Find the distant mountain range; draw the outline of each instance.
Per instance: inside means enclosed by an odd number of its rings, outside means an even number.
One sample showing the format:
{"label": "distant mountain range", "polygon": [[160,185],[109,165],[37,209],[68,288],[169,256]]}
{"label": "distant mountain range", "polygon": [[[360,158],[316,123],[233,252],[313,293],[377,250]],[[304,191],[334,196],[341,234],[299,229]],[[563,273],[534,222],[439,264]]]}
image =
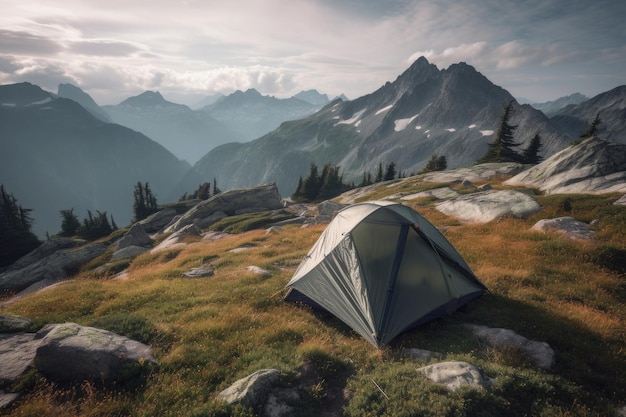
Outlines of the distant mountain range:
{"label": "distant mountain range", "polygon": [[540,103],[533,102],[526,99],[518,99],[519,104],[529,104],[533,107],[541,111],[548,116],[550,116],[555,113],[556,113],[565,107],[572,104],[577,105],[589,99],[584,94],[577,93],[573,93],[573,94],[551,101]]}
{"label": "distant mountain range", "polygon": [[261,95],[256,89],[249,89],[245,91],[237,91],[216,101],[212,104],[201,109],[201,111],[220,121],[246,141],[258,138],[263,135],[274,130],[286,121],[299,119],[315,112],[323,105],[328,103],[328,97],[313,90],[302,92],[292,98],[282,99]]}
{"label": "distant mountain range", "polygon": [[[299,176],[307,176],[310,162],[321,166],[327,163],[341,166],[345,181],[359,182],[365,172],[375,174],[378,164],[394,162],[398,169],[408,174],[418,172],[433,154],[446,156],[449,168],[472,164],[485,152],[487,144],[492,141],[505,105],[514,100],[510,93],[493,83],[466,63],[455,64],[444,70],[440,70],[424,58],[420,58],[393,82],[389,82],[372,93],[349,102],[335,101],[309,117],[284,124],[274,131],[249,143],[223,145],[211,151],[194,166],[194,171],[202,177],[216,177],[225,188],[245,186],[268,181],[275,181],[283,195],[290,195],[295,189]],[[570,144],[571,139],[541,112],[528,105],[514,104],[514,112],[511,123],[517,125],[516,138],[525,145],[537,132],[541,135],[544,155],[550,155]]]}
{"label": "distant mountain range", "polygon": [[138,181],[147,182],[157,197],[162,197],[171,191],[191,166],[182,162],[165,148],[144,135],[122,126],[102,121],[73,100],[58,97],[29,83],[11,85],[0,86],[0,183],[15,196],[22,207],[30,209],[35,220],[33,229],[39,236],[60,231],[61,221],[59,211],[72,208],[81,219],[87,216],[87,211],[106,211],[113,216],[118,225],[126,225],[131,220],[134,184]]}
{"label": "distant mountain range", "polygon": [[[255,90],[239,91],[227,96],[215,97],[213,103],[198,110],[167,101],[157,92],[147,92],[130,98],[115,106],[100,107],[83,91],[71,85],[61,85],[56,95],[29,83],[0,86],[0,181],[23,207],[33,209],[36,233],[54,233],[60,229],[59,210],[72,208],[83,218],[87,209],[110,212],[120,226],[127,224],[132,214],[132,191],[136,181],[149,182],[160,203],[172,202],[184,193],[193,191],[202,183],[215,179],[222,190],[274,181],[284,197],[292,194],[300,177],[308,176],[310,163],[340,165],[344,181],[359,183],[365,173],[375,174],[379,164],[395,163],[397,170],[405,175],[419,172],[434,153],[446,157],[449,168],[471,165],[485,152],[487,144],[493,140],[505,106],[513,100],[512,124],[517,126],[514,137],[525,147],[535,134],[539,132],[543,145],[542,156],[550,156],[576,140],[597,115],[601,120],[597,136],[626,144],[626,86],[621,86],[577,104],[569,104],[548,116],[530,105],[517,103],[508,91],[495,85],[469,65],[462,62],[441,70],[422,57],[392,82],[387,82],[374,92],[350,101],[344,98],[326,102],[329,97],[312,89],[287,99],[264,96]],[[192,166],[180,159],[196,163]]]}

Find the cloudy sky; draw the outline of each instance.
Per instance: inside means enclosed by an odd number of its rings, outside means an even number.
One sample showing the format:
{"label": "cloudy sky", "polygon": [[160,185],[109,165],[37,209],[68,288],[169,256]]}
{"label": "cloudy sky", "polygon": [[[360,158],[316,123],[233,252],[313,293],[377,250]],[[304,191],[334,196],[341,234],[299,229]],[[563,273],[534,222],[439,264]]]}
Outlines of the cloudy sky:
{"label": "cloudy sky", "polygon": [[332,97],[344,92],[351,99],[371,92],[403,72],[420,55],[442,69],[463,60],[515,96],[544,102],[578,91],[590,97],[626,83],[626,0],[179,0],[0,0],[0,84],[29,81],[55,93],[59,83],[73,83],[89,93],[100,104],[114,104],[147,90],[159,91],[169,100],[190,105],[205,95],[255,88],[262,93],[284,98],[311,87]]}

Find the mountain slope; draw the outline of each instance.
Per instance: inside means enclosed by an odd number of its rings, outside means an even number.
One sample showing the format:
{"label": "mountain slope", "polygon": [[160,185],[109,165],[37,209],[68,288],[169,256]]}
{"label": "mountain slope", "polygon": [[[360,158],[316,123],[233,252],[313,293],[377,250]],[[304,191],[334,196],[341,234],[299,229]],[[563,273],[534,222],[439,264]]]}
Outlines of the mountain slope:
{"label": "mountain slope", "polygon": [[187,160],[192,164],[211,149],[221,144],[243,139],[225,125],[209,115],[203,112],[191,110],[189,107],[167,101],[157,92],[147,91],[137,96],[131,97],[116,105],[102,106],[114,122],[138,131],[158,142],[179,158]]}
{"label": "mountain slope", "polygon": [[148,182],[158,199],[170,192],[189,168],[163,147],[142,134],[115,124],[105,123],[96,118],[75,101],[57,97],[31,84],[0,86],[0,147],[4,150],[0,154],[0,177],[7,190],[13,194],[22,206],[33,210],[32,214],[35,220],[33,230],[41,237],[46,231],[52,234],[59,231],[61,222],[59,210],[73,208],[80,218],[85,217],[87,210],[108,211],[120,226],[127,224],[132,216],[133,188],[137,181]]}
{"label": "mountain slope", "polygon": [[286,99],[279,99],[275,97],[261,95],[256,89],[249,89],[245,91],[237,91],[200,110],[227,125],[231,129],[241,135],[244,141],[255,139],[275,129],[284,121],[299,119],[311,114],[321,107],[320,105],[312,104],[304,100],[293,97]]}
{"label": "mountain slope", "polygon": [[551,121],[560,129],[572,137],[577,137],[581,134],[586,131],[590,123],[598,116],[601,122],[598,128],[597,134],[602,138],[626,144],[626,85],[623,85],[598,95],[588,100],[577,105],[571,105],[564,108],[551,117]]}
{"label": "mountain slope", "polygon": [[81,105],[97,118],[105,122],[111,122],[111,119],[107,113],[86,93],[81,89],[71,84],[59,84],[58,89],[57,96],[61,98],[66,98],[75,101]]}
{"label": "mountain slope", "polygon": [[[411,173],[421,170],[433,153],[446,156],[450,168],[473,164],[485,151],[487,144],[492,140],[505,105],[514,99],[507,91],[495,85],[472,67],[464,63],[455,64],[441,71],[422,56],[393,82],[388,82],[373,93],[348,102],[334,101],[315,114],[301,120],[282,124],[278,129],[250,143],[219,148],[210,152],[193,167],[195,171],[206,177],[216,177],[223,188],[251,185],[260,182],[276,182],[282,195],[290,195],[295,189],[299,176],[306,176],[310,162],[320,165],[329,163],[341,166],[345,181],[359,181],[365,172],[375,173],[379,164],[394,162],[398,170]],[[516,139],[527,144],[537,131],[541,134],[544,155],[550,155],[566,146],[570,140],[557,131],[545,115],[531,106],[514,103],[511,123],[517,125]]]}
{"label": "mountain slope", "polygon": [[528,103],[533,107],[541,111],[547,115],[551,115],[570,105],[576,105],[581,103],[589,99],[589,98],[582,94],[578,93],[574,93],[564,97],[561,97],[555,100],[542,103]]}

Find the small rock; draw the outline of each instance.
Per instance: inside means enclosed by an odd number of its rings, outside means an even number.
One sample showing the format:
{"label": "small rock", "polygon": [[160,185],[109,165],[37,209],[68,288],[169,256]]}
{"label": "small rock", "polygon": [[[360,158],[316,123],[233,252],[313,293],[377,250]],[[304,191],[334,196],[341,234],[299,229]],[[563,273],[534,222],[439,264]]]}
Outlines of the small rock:
{"label": "small rock", "polygon": [[2,409],[6,407],[12,403],[19,397],[19,393],[7,393],[2,390],[0,390],[0,409]]}
{"label": "small rock", "polygon": [[417,371],[424,374],[427,378],[436,383],[444,386],[453,391],[463,386],[471,386],[477,388],[487,388],[492,384],[492,380],[483,376],[481,370],[474,366],[466,362],[456,361],[451,362],[443,362],[420,368]]}
{"label": "small rock", "polygon": [[213,276],[215,271],[213,267],[207,264],[205,264],[201,266],[196,268],[193,268],[189,271],[183,274],[185,277],[192,278],[200,278]]}
{"label": "small rock", "polygon": [[328,200],[320,203],[317,207],[318,213],[321,215],[335,216],[334,215],[347,206],[343,204],[332,201]]}
{"label": "small rock", "polygon": [[626,194],[620,198],[616,201],[613,203],[616,205],[626,205]]}
{"label": "small rock", "polygon": [[152,241],[140,223],[134,223],[125,235],[118,241],[117,246],[118,250],[133,246],[140,247],[148,247],[152,245]]}
{"label": "small rock", "polygon": [[470,324],[466,326],[481,340],[495,347],[511,347],[519,350],[531,358],[535,366],[545,369],[550,369],[554,363],[555,353],[548,343],[530,340],[518,334],[512,330],[499,328],[491,328],[484,326]]}
{"label": "small rock", "polygon": [[269,394],[279,380],[280,372],[276,369],[263,369],[237,381],[227,388],[218,394],[218,398],[225,401],[230,404],[238,403],[250,407],[257,409],[261,408],[265,404]]}
{"label": "small rock", "polygon": [[265,276],[269,276],[270,274],[271,273],[267,270],[257,266],[252,265],[247,267],[247,270],[252,272],[258,275]]}
{"label": "small rock", "polygon": [[553,230],[564,235],[569,238],[581,240],[593,240],[595,237],[595,233],[586,223],[576,220],[571,217],[559,217],[561,218],[545,219],[541,220],[534,225],[531,229],[534,230],[546,232],[546,231]]}

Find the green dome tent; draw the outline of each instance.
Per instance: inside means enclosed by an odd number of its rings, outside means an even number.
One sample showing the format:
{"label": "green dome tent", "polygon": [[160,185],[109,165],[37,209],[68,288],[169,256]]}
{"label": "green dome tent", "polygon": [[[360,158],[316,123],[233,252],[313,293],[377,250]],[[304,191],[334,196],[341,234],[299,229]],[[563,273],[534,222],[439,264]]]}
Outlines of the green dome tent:
{"label": "green dome tent", "polygon": [[450,313],[487,291],[459,254],[441,233],[423,217],[405,205],[382,201],[355,204],[339,211],[307,254],[286,287],[288,291],[285,297],[286,301],[301,302],[333,314],[375,346],[379,348],[407,329]]}

